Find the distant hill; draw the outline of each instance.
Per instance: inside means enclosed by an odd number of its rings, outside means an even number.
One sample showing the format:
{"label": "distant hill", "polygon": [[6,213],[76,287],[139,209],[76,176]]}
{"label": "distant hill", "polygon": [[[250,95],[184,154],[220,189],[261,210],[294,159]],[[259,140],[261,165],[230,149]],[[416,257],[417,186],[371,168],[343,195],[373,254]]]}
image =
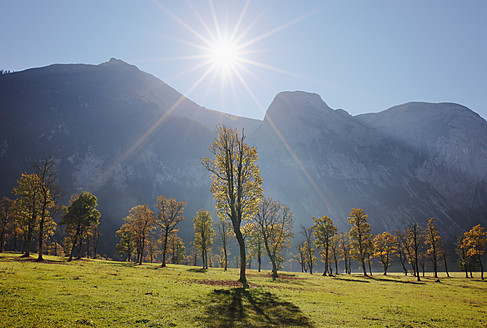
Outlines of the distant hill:
{"label": "distant hill", "polygon": [[102,252],[113,253],[114,234],[132,206],[144,203],[152,206],[160,193],[187,202],[186,215],[188,219],[182,226],[181,233],[187,242],[192,236],[192,218],[199,208],[213,209],[209,175],[200,164],[201,158],[208,154],[208,147],[215,137],[214,128],[218,122],[245,129],[249,143],[257,146],[265,193],[290,206],[295,213],[297,229],[301,223],[310,225],[312,216],[328,215],[336,221],[340,229],[347,229],[346,218],[352,207],[364,207],[375,232],[403,227],[412,219],[423,221],[432,215],[451,236],[478,223],[487,224],[487,122],[470,110],[457,104],[408,103],[379,113],[353,116],[342,110],[331,110],[318,95],[304,92],[285,92],[278,94],[270,106],[263,121],[238,117],[207,109],[196,104],[153,76],[119,60],[113,59],[101,65],[54,65],[0,76],[0,194],[8,196],[21,173],[29,169],[29,164],[52,153],[56,159],[61,183],[69,194],[86,190],[98,195],[103,224]]}

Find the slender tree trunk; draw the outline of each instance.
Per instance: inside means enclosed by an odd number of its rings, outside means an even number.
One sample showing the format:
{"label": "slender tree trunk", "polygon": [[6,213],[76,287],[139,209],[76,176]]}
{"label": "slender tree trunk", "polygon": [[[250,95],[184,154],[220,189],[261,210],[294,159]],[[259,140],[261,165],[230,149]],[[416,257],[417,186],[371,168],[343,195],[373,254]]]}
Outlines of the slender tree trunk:
{"label": "slender tree trunk", "polygon": [[310,274],[313,274],[313,263],[311,248],[311,246],[308,242],[308,257],[310,272]]}
{"label": "slender tree trunk", "polygon": [[444,255],[442,256],[444,261],[445,271],[447,275],[447,277],[450,277],[449,274],[447,263],[446,256]]}
{"label": "slender tree trunk", "polygon": [[259,251],[257,255],[258,263],[258,272],[261,272],[261,251]]}
{"label": "slender tree trunk", "polygon": [[370,258],[367,260],[368,264],[369,270],[371,277],[373,274],[372,273],[371,266],[371,262]]}
{"label": "slender tree trunk", "polygon": [[80,235],[80,226],[78,225],[77,229],[74,236],[73,235],[72,244],[69,260],[68,258],[68,262],[72,261],[72,259],[74,255],[74,250],[76,246],[78,236]]}
{"label": "slender tree trunk", "polygon": [[37,262],[43,261],[43,252],[44,232],[44,225],[46,212],[46,208],[47,204],[45,203],[44,203],[42,208],[41,219],[40,217],[39,228],[39,235],[38,240],[39,238],[38,249],[38,257]]}
{"label": "slender tree trunk", "polygon": [[144,252],[145,244],[145,235],[142,236],[141,245],[141,250],[140,254],[139,263],[137,264],[142,265]]}
{"label": "slender tree trunk", "polygon": [[6,230],[4,226],[5,225],[2,225],[2,229],[0,233],[0,253],[3,253],[4,249],[5,236],[5,232]]}
{"label": "slender tree trunk", "polygon": [[93,253],[95,260],[97,257],[97,248],[99,240],[100,234],[99,230],[99,226],[98,225],[95,233],[96,235],[94,242],[94,255]]}
{"label": "slender tree trunk", "polygon": [[366,270],[365,260],[362,256],[361,260],[363,271],[365,276],[368,276]]}
{"label": "slender tree trunk", "polygon": [[478,259],[481,271],[481,279],[484,280],[484,274],[483,265],[481,259],[480,254],[476,254],[478,255]]}
{"label": "slender tree trunk", "polygon": [[163,252],[162,264],[161,267],[166,267],[166,255],[167,245],[168,235],[169,233],[166,228],[164,239]]}
{"label": "slender tree trunk", "polygon": [[77,258],[79,261],[82,257],[82,253],[83,239],[81,235],[79,237],[79,243],[78,254]]}
{"label": "slender tree trunk", "polygon": [[202,262],[202,269],[205,269],[205,250],[203,246],[201,250]]}
{"label": "slender tree trunk", "polygon": [[228,265],[228,260],[227,247],[225,242],[224,245],[224,271],[227,271]]}
{"label": "slender tree trunk", "polygon": [[30,256],[30,252],[32,236],[33,232],[32,226],[29,223],[27,234],[24,245],[24,253],[21,257],[23,258],[28,257]]}
{"label": "slender tree trunk", "polygon": [[400,262],[402,266],[405,276],[407,276],[408,272],[408,271],[405,264],[405,259],[403,255],[403,254],[400,253]]}
{"label": "slender tree trunk", "polygon": [[438,278],[437,273],[438,269],[437,260],[436,250],[437,249],[433,248],[433,262],[434,274],[434,278]]}

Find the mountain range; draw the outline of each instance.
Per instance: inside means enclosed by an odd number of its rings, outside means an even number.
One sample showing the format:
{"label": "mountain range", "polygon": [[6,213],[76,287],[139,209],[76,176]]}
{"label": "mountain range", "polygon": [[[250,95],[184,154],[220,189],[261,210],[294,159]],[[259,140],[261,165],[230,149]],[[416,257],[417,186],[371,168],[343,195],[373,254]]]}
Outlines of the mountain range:
{"label": "mountain range", "polygon": [[364,208],[375,233],[403,228],[414,219],[424,223],[428,217],[436,217],[442,232],[451,238],[476,224],[487,225],[487,122],[475,112],[461,105],[449,103],[407,103],[376,113],[353,116],[342,110],[329,108],[319,95],[300,91],[279,93],[270,105],[262,121],[227,114],[205,108],[191,101],[160,80],[120,60],[113,59],[100,65],[69,64],[48,66],[0,76],[0,195],[12,197],[11,191],[21,173],[29,170],[30,163],[46,158],[50,153],[55,157],[60,183],[69,195],[86,189],[98,197],[104,237],[99,248],[107,254],[113,254],[115,233],[130,208],[139,204],[153,205],[158,194],[188,202],[180,232],[186,242],[192,238],[192,219],[199,208],[213,210],[209,175],[201,165],[201,157],[209,155],[208,147],[215,138],[215,126],[220,123],[244,130],[249,144],[257,146],[265,194],[290,206],[295,215],[295,230],[302,224],[310,226],[313,216],[329,215],[341,230],[348,230],[347,217],[352,208]]}

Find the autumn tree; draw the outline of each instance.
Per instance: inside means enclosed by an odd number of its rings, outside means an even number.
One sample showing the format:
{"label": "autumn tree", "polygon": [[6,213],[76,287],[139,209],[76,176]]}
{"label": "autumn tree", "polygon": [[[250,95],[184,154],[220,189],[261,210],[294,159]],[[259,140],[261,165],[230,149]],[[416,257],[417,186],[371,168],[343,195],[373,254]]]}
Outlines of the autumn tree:
{"label": "autumn tree", "polygon": [[215,234],[214,230],[212,226],[212,219],[209,211],[203,210],[199,210],[193,220],[194,226],[194,244],[195,248],[201,252],[202,262],[202,269],[208,269],[208,252],[211,248]]}
{"label": "autumn tree", "polygon": [[253,217],[257,211],[263,193],[262,188],[262,181],[257,163],[257,149],[246,144],[244,131],[240,134],[238,130],[229,128],[224,125],[219,125],[217,128],[217,139],[209,146],[209,150],[215,158],[211,159],[206,157],[202,159],[202,164],[211,174],[212,183],[211,188],[216,204],[215,204],[219,217],[225,216],[231,221],[236,238],[239,245],[240,257],[240,276],[239,280],[246,289],[248,286],[245,274],[246,264],[246,254],[245,241],[240,229],[242,222]]}
{"label": "autumn tree", "polygon": [[[146,238],[146,244],[147,254],[145,258],[145,260],[151,263],[154,263],[158,254],[160,253],[159,248],[160,242],[157,240],[156,235],[153,230],[148,233],[148,234]],[[174,237],[171,237],[169,241],[170,245],[173,245],[174,241],[173,242]]]}
{"label": "autumn tree", "polygon": [[387,275],[387,270],[391,262],[392,255],[397,252],[397,238],[391,234],[387,232],[382,232],[384,233],[378,235],[374,237],[373,241],[374,245],[374,256],[378,258],[379,262],[383,265],[384,271],[384,275]]}
{"label": "autumn tree", "polygon": [[335,263],[335,274],[338,274],[338,264],[340,260],[341,251],[340,248],[340,243],[341,235],[337,234],[336,234],[331,238],[330,243],[330,245],[329,245],[331,257],[330,258],[330,274],[331,272],[331,263]]}
{"label": "autumn tree", "polygon": [[314,224],[311,228],[313,229],[313,233],[315,238],[314,242],[317,248],[320,249],[321,256],[324,261],[325,265],[323,276],[326,276],[329,270],[329,254],[331,238],[337,233],[337,229],[332,219],[327,216],[323,216],[320,218],[313,217]]}
{"label": "autumn tree", "polygon": [[351,253],[351,249],[350,244],[348,238],[348,234],[345,232],[340,232],[338,236],[338,246],[340,254],[344,262],[345,266],[345,272],[348,274],[352,273],[351,272],[351,260],[352,258]]}
{"label": "autumn tree", "polygon": [[400,230],[397,230],[393,232],[395,236],[397,241],[397,256],[398,256],[405,275],[406,277],[408,272],[408,271],[406,267],[406,261],[408,260],[409,250],[407,242],[407,236],[405,232]]}
{"label": "autumn tree", "polygon": [[116,246],[116,252],[121,255],[127,255],[127,261],[130,261],[132,255],[136,247],[135,241],[134,234],[133,230],[131,228],[129,223],[124,223],[121,227],[116,233],[116,236],[120,239]]}
{"label": "autumn tree", "polygon": [[425,244],[430,247],[426,250],[428,255],[430,256],[432,261],[434,272],[434,278],[438,278],[437,271],[438,273],[438,259],[440,248],[441,238],[437,229],[435,225],[435,218],[429,218],[427,224],[424,234],[424,238]]}
{"label": "autumn tree", "polygon": [[127,224],[132,233],[134,240],[137,255],[136,262],[140,265],[142,264],[143,260],[146,243],[149,233],[156,228],[155,223],[155,219],[154,212],[146,205],[138,205],[131,208],[128,216],[124,220]]}
{"label": "autumn tree", "polygon": [[250,231],[248,238],[248,242],[247,242],[249,250],[249,256],[257,258],[257,262],[258,272],[261,272],[262,262],[263,255],[265,251],[264,240],[261,231],[254,221],[246,224],[251,227],[251,229],[246,229]]}
{"label": "autumn tree", "polygon": [[9,223],[14,219],[13,210],[13,206],[14,201],[4,196],[0,201],[0,253],[4,252],[4,247],[6,239],[7,232],[9,228],[10,224]]}
{"label": "autumn tree", "polygon": [[455,244],[456,248],[456,252],[458,256],[458,267],[459,269],[464,271],[466,276],[467,279],[468,277],[468,271],[472,272],[471,271],[471,259],[467,254],[467,253],[466,249],[462,247],[464,243],[462,242],[465,238],[464,234],[457,236],[457,239]]}
{"label": "autumn tree", "polygon": [[266,251],[272,265],[272,275],[273,279],[278,277],[278,269],[283,260],[281,253],[284,248],[290,247],[290,240],[293,235],[292,231],[293,229],[294,217],[289,207],[281,203],[270,198],[264,198],[260,204],[255,219],[256,226],[262,235]]}
{"label": "autumn tree", "polygon": [[156,207],[159,209],[156,221],[161,230],[162,236],[161,235],[162,243],[162,263],[161,267],[166,267],[166,256],[168,245],[168,239],[171,233],[176,227],[176,226],[186,218],[183,215],[186,202],[182,201],[177,201],[172,198],[167,199],[161,194],[157,199]]}
{"label": "autumn tree", "polygon": [[438,254],[442,257],[445,269],[445,272],[448,278],[449,276],[450,278],[447,261],[448,255],[448,251],[447,246],[444,240],[440,240],[440,242],[438,250]]}
{"label": "autumn tree", "polygon": [[367,216],[362,209],[357,209],[353,208],[348,218],[348,223],[352,225],[349,233],[352,252],[354,259],[360,261],[363,269],[364,275],[367,276],[365,264],[365,260],[368,258],[372,251],[372,237],[370,225],[367,221]]}
{"label": "autumn tree", "polygon": [[177,234],[178,230],[176,228],[171,234],[169,239],[168,244],[170,247],[171,259],[171,263],[174,264],[180,264],[184,261],[185,255],[185,250],[186,248],[182,239]]}
{"label": "autumn tree", "polygon": [[[51,209],[56,207],[56,202],[58,202],[63,195],[60,185],[59,185],[55,171],[55,162],[52,157],[52,154],[44,160],[37,162],[32,165],[35,173],[39,178],[40,181],[39,186],[39,218],[38,241],[38,257],[37,261],[42,261],[43,259],[44,227],[45,228],[46,221],[52,221],[52,211]],[[52,222],[48,223],[52,226]]]}
{"label": "autumn tree", "polygon": [[484,280],[483,269],[483,265],[481,259],[481,257],[484,253],[487,246],[487,233],[480,224],[475,226],[471,230],[464,233],[464,238],[462,241],[461,248],[465,250],[468,257],[475,258],[480,266],[481,272],[481,279]]}
{"label": "autumn tree", "polygon": [[316,261],[315,250],[312,246],[313,233],[314,231],[313,227],[307,228],[305,226],[301,225],[301,234],[304,236],[305,240],[303,245],[303,249],[305,253],[305,262],[308,267],[310,271],[310,274],[313,274],[313,266]]}
{"label": "autumn tree", "polygon": [[303,241],[295,245],[298,252],[298,254],[294,256],[296,260],[301,267],[301,272],[307,272],[306,264],[306,260],[305,255],[306,249],[305,242]]}
{"label": "autumn tree", "polygon": [[16,199],[14,207],[18,215],[24,223],[26,233],[24,241],[24,253],[21,257],[29,257],[30,255],[31,243],[34,231],[38,222],[40,202],[40,188],[41,182],[39,178],[36,174],[25,174],[23,173],[17,182],[17,185],[12,192],[19,197]]}
{"label": "autumn tree", "polygon": [[[71,261],[73,257],[75,246],[79,243],[81,247],[82,239],[82,237],[88,228],[94,224],[98,224],[101,216],[100,212],[96,209],[97,203],[97,197],[88,192],[84,191],[78,195],[73,195],[68,206],[63,208],[65,212],[59,224],[62,225],[66,225],[66,229],[71,236],[71,240],[70,244],[71,248],[70,255],[68,261]],[[81,258],[81,248],[79,246],[78,258]]]}
{"label": "autumn tree", "polygon": [[223,255],[222,260],[224,271],[227,271],[228,266],[229,248],[230,241],[233,235],[232,227],[232,223],[227,219],[225,217],[221,217],[219,221],[216,224],[216,235],[221,245],[222,255]]}

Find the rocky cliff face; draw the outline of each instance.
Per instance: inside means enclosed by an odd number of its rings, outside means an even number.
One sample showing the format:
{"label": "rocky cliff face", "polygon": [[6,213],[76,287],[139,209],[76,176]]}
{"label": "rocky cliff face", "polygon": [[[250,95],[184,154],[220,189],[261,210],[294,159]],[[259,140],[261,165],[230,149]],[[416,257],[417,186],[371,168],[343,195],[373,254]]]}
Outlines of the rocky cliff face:
{"label": "rocky cliff face", "polygon": [[330,109],[318,95],[301,92],[285,92],[277,95],[270,107],[262,124],[256,131],[252,139],[259,149],[264,182],[268,193],[290,204],[300,218],[307,224],[311,224],[311,216],[330,215],[342,229],[346,229],[346,218],[352,207],[361,207],[365,209],[376,231],[391,230],[404,227],[411,220],[423,221],[429,217],[436,217],[444,229],[453,235],[479,221],[485,222],[485,213],[487,158],[486,152],[487,124],[481,117],[464,107],[452,104],[437,104],[413,103],[399,106],[377,114],[370,114],[353,117],[344,111]]}
{"label": "rocky cliff face", "polygon": [[352,207],[364,207],[375,232],[401,228],[413,219],[421,221],[433,216],[453,235],[478,223],[487,224],[487,123],[472,111],[459,105],[414,103],[398,106],[380,113],[353,117],[344,111],[330,109],[318,95],[304,92],[284,92],[277,95],[262,122],[228,115],[200,107],[154,77],[118,60],[99,65],[57,65],[0,76],[0,194],[8,196],[21,173],[28,170],[31,162],[40,160],[52,153],[56,159],[60,180],[68,195],[85,189],[98,196],[103,219],[103,252],[112,253],[114,245],[114,234],[131,207],[140,204],[152,205],[160,194],[187,202],[186,221],[181,228],[181,234],[188,242],[192,235],[191,219],[199,208],[213,209],[209,176],[200,163],[214,137],[214,127],[218,122],[245,129],[249,143],[257,146],[266,195],[288,204],[296,215],[296,229],[301,224],[310,225],[312,216],[328,215],[333,218],[341,230],[348,230],[346,218]]}

